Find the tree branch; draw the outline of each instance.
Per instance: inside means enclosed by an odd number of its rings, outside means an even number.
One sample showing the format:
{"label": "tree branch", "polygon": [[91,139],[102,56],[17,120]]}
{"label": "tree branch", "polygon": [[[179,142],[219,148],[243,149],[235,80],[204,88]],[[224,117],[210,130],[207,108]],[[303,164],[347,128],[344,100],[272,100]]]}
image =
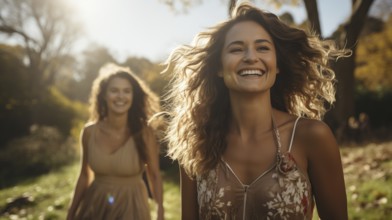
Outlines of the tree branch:
{"label": "tree branch", "polygon": [[10,26],[3,24],[0,27],[0,32],[10,35],[10,36],[14,34],[19,35],[25,39],[26,40],[35,43],[39,43],[34,39],[32,38],[28,35],[22,31],[16,29]]}
{"label": "tree branch", "polygon": [[321,27],[319,18],[319,14],[317,5],[317,1],[313,0],[304,0],[304,2],[306,9],[308,18],[310,22],[312,32],[313,31],[315,31],[321,38],[322,34]]}
{"label": "tree branch", "polygon": [[345,27],[347,34],[347,41],[348,47],[352,47],[355,45],[361,31],[364,25],[369,10],[374,1],[375,0],[353,0],[353,11],[349,20]]}

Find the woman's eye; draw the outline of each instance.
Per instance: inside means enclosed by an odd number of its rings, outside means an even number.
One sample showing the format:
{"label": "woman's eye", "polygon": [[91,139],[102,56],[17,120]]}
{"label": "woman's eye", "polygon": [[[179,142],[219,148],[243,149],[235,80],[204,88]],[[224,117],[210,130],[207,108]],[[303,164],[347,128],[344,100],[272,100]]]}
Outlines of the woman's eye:
{"label": "woman's eye", "polygon": [[112,88],[108,91],[111,93],[117,93],[119,91],[117,89],[113,88]]}
{"label": "woman's eye", "polygon": [[265,46],[260,46],[256,49],[259,51],[268,51],[269,49],[269,47]]}
{"label": "woman's eye", "polygon": [[242,48],[232,48],[228,51],[231,53],[242,52],[243,51]]}

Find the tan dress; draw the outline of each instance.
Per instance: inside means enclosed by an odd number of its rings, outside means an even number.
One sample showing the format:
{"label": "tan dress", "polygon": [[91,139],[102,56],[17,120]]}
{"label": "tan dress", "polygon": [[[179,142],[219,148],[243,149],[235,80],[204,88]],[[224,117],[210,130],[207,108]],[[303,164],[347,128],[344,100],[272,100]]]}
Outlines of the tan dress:
{"label": "tan dress", "polygon": [[215,169],[207,173],[207,175],[197,177],[197,186],[199,210],[199,219],[208,220],[243,220],[276,219],[311,219],[313,210],[313,201],[311,187],[309,180],[305,172],[299,170],[295,161],[290,152],[294,136],[298,118],[295,123],[291,138],[291,142],[287,152],[280,154],[280,142],[278,130],[275,134],[277,142],[277,160],[263,173],[249,185],[243,184],[232,169],[229,164],[222,160]]}
{"label": "tan dress", "polygon": [[95,179],[84,194],[77,210],[75,219],[108,220],[150,220],[150,215],[147,191],[146,187],[142,179],[142,174],[144,169],[140,161],[134,140],[131,136],[124,145],[111,154],[107,153],[97,145],[95,136],[96,126],[94,126],[93,131],[88,144],[88,160],[91,167],[95,174]]}

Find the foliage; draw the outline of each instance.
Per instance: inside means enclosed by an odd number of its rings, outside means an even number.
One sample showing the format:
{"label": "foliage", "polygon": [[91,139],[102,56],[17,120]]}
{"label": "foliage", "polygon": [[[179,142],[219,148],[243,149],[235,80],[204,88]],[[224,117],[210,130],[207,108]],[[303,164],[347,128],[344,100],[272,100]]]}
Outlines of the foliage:
{"label": "foliage", "polygon": [[79,121],[87,121],[87,107],[83,104],[79,102],[75,101],[71,101],[66,97],[60,93],[56,87],[52,87],[47,90],[47,92],[40,102],[37,102],[37,109],[40,113],[38,117],[38,124],[53,126],[57,127],[62,133],[62,134],[69,135],[73,127],[77,125]]}
{"label": "foliage", "polygon": [[369,18],[367,27],[364,30],[358,44],[356,58],[356,68],[355,72],[356,84],[356,96],[355,98],[357,113],[365,112],[369,115],[371,126],[378,129],[380,134],[375,134],[380,137],[389,135],[388,133],[383,131],[382,129],[387,129],[392,127],[392,117],[390,113],[392,112],[392,107],[390,104],[392,101],[392,69],[391,65],[392,61],[392,17],[391,15],[385,23],[380,20],[373,18]]}
{"label": "foliage", "polygon": [[[45,99],[49,98],[46,93],[49,87],[53,85],[57,76],[68,63],[71,57],[70,50],[80,35],[81,30],[74,16],[69,16],[71,9],[64,1],[28,0],[0,0],[0,36],[9,38],[10,42],[15,43],[23,49],[22,62],[17,63],[18,67],[26,69],[25,75],[27,82],[27,86],[21,90],[21,94],[28,94],[30,102],[24,103],[23,110],[29,109],[27,115],[25,110],[23,113],[28,118],[16,118],[15,114],[11,119],[26,122],[23,128],[42,122],[42,108],[41,104],[47,104],[46,107],[52,107],[54,103],[48,103]],[[9,85],[18,85],[24,82],[8,80]]]}
{"label": "foliage", "polygon": [[357,110],[357,114],[364,112],[369,116],[370,121],[370,125],[373,131],[373,133],[377,131],[383,133],[378,134],[372,134],[379,138],[388,137],[388,132],[383,132],[381,129],[392,129],[392,104],[391,106],[392,100],[392,91],[384,92],[385,93],[373,92],[366,91],[364,92],[357,92],[356,103]]}
{"label": "foliage", "polygon": [[28,89],[28,83],[27,70],[22,64],[23,56],[23,52],[22,48],[0,44],[0,119],[1,122],[0,127],[0,146],[5,143],[8,139],[22,135],[27,134],[29,127],[29,108],[32,102]]}
{"label": "foliage", "polygon": [[388,92],[392,92],[392,66],[391,68],[392,60],[392,17],[391,15],[384,27],[385,27],[383,31],[365,36],[360,39],[357,50],[357,67],[355,72],[355,76],[359,83],[357,88],[360,92],[367,91],[375,93],[384,94]]}
{"label": "foliage", "polygon": [[159,95],[161,95],[164,93],[164,89],[167,84],[168,80],[168,79],[164,77],[161,73],[164,67],[160,65],[152,62],[145,58],[131,57],[129,57],[122,65],[129,67],[132,71],[143,79],[151,88],[151,89]]}
{"label": "foliage", "polygon": [[58,127],[63,134],[68,135],[75,126],[82,121],[86,120],[87,116],[86,105],[76,101],[71,101],[54,87],[48,88],[42,88],[42,94],[39,100],[31,94],[29,76],[30,72],[23,64],[23,49],[18,46],[14,46],[0,45],[0,118],[2,122],[0,126],[2,131],[0,135],[0,148],[4,146],[5,142],[11,139],[19,136],[28,134],[31,123],[30,119],[33,107],[37,113],[35,123]]}
{"label": "foliage", "polygon": [[77,157],[77,151],[75,150],[76,140],[72,138],[65,138],[55,127],[41,126],[33,126],[31,129],[31,135],[12,140],[2,149],[0,156],[0,166],[8,169],[0,169],[0,188],[11,186],[20,181],[26,179],[48,172],[75,161]]}
{"label": "foliage", "polygon": [[163,67],[145,58],[135,57],[128,57],[123,63],[119,63],[113,56],[107,48],[101,46],[93,45],[83,52],[80,64],[81,68],[75,67],[74,70],[74,74],[68,74],[69,78],[56,83],[56,86],[68,97],[74,100],[78,100],[87,104],[89,98],[91,87],[93,82],[98,75],[101,68],[108,63],[115,63],[121,66],[128,67],[137,75],[147,83],[151,88],[154,91],[158,94],[162,94],[163,88],[166,86],[167,82],[160,73],[163,69]]}
{"label": "foliage", "polygon": [[81,57],[79,61],[79,65],[74,67],[71,71],[73,71],[73,74],[68,74],[69,78],[68,81],[61,81],[56,83],[56,86],[68,97],[73,100],[77,100],[87,104],[89,98],[90,92],[94,79],[98,76],[100,68],[107,63],[111,62],[118,63],[108,49],[104,47],[96,45],[90,45],[87,49],[82,52]]}
{"label": "foliage", "polygon": [[24,48],[28,66],[29,68],[32,82],[37,82],[39,86],[53,83],[54,75],[61,66],[63,57],[69,54],[69,50],[81,32],[81,30],[74,17],[68,16],[71,9],[64,1],[28,0],[16,0],[12,1],[4,0],[0,0],[0,33],[12,38],[16,42]]}

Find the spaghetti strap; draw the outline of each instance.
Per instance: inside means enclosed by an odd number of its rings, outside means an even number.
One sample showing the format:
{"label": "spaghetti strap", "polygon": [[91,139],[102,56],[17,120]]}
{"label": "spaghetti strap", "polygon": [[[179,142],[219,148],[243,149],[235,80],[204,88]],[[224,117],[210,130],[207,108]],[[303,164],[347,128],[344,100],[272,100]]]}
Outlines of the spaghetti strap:
{"label": "spaghetti strap", "polygon": [[301,117],[302,116],[298,116],[294,124],[293,130],[292,133],[290,142],[288,152],[291,152],[291,150],[294,138],[297,125],[298,122]]}

